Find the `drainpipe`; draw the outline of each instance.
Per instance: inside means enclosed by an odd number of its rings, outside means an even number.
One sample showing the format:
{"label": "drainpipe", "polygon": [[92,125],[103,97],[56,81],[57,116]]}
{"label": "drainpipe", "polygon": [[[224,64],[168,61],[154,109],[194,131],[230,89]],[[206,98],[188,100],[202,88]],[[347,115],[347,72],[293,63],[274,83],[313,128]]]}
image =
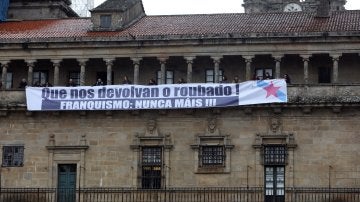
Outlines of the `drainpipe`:
{"label": "drainpipe", "polygon": [[2,0],[0,3],[0,21],[5,21],[7,20],[7,16],[9,4],[9,0]]}

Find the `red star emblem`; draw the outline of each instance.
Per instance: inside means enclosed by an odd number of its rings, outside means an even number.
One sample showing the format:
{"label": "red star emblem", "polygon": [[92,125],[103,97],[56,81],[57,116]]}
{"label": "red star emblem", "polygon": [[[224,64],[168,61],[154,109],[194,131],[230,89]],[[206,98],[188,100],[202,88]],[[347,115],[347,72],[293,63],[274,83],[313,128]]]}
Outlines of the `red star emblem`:
{"label": "red star emblem", "polygon": [[277,91],[281,88],[279,87],[275,87],[273,84],[273,82],[271,82],[270,85],[267,86],[262,89],[266,90],[267,94],[266,97],[267,99],[270,95],[274,95],[272,96],[277,97]]}

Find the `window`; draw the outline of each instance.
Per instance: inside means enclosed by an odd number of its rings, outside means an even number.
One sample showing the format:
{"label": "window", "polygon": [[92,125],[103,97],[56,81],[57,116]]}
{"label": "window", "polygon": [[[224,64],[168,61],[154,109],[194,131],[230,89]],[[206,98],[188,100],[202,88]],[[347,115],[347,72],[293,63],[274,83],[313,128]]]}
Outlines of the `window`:
{"label": "window", "polygon": [[24,147],[22,146],[4,146],[3,149],[3,159],[2,166],[7,167],[18,167],[23,166],[24,151]]}
{"label": "window", "polygon": [[[11,72],[7,72],[6,79],[6,84],[5,89],[9,89],[13,88],[13,73]],[[0,77],[1,78],[2,78],[2,74]]]}
{"label": "window", "polygon": [[286,146],[282,145],[268,145],[264,147],[264,165],[285,165],[286,163],[287,151]]}
{"label": "window", "polygon": [[225,161],[225,156],[224,147],[222,146],[202,146],[201,145],[199,154],[200,166],[223,166]]}
{"label": "window", "polygon": [[6,81],[6,89],[10,89],[13,88],[13,73],[11,72],[7,72]]}
{"label": "window", "polygon": [[162,148],[160,147],[143,147],[142,150],[142,174],[141,178],[142,188],[145,189],[160,189],[161,187],[162,173]]}
{"label": "window", "polygon": [[264,172],[265,186],[265,201],[284,201],[285,189],[285,167],[287,155],[287,147],[284,145],[265,145],[263,149],[264,168],[265,174]]}
{"label": "window", "polygon": [[[173,84],[174,82],[174,72],[169,70],[166,71],[165,80],[165,84]],[[161,81],[161,71],[158,71],[157,74],[157,83],[159,84],[163,83]]]}
{"label": "window", "polygon": [[78,71],[73,71],[75,72],[70,72],[69,75],[69,79],[73,79],[72,80],[76,86],[80,86],[80,72]]}
{"label": "window", "polygon": [[231,170],[230,163],[231,158],[230,157],[231,149],[235,146],[230,144],[231,140],[229,136],[224,136],[220,134],[218,130],[214,130],[213,132],[208,133],[204,135],[200,135],[195,138],[196,141],[195,144],[191,145],[192,149],[194,149],[195,153],[195,159],[194,163],[196,163],[194,167],[195,168],[194,173],[230,173]]}
{"label": "window", "polygon": [[34,71],[33,74],[33,85],[40,85],[45,84],[48,80],[48,72],[46,71]]}
{"label": "window", "polygon": [[[209,69],[207,70],[206,71],[206,75],[205,82],[208,83],[214,83],[215,81],[215,73],[214,69]],[[224,74],[224,71],[223,70],[219,70],[219,82],[221,82]]]}
{"label": "window", "polygon": [[100,28],[110,28],[111,26],[111,22],[112,18],[111,20],[111,15],[100,15]]}
{"label": "window", "polygon": [[273,77],[273,70],[271,69],[256,69],[255,74],[253,80],[259,80],[268,79],[272,79]]}

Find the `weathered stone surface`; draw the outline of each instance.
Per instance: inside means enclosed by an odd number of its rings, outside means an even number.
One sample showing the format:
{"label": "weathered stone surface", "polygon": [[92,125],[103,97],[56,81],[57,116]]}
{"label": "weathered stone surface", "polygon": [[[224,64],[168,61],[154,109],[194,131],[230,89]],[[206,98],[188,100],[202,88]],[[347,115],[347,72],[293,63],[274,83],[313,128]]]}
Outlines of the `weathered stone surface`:
{"label": "weathered stone surface", "polygon": [[[48,177],[57,174],[55,169],[51,169],[52,161],[59,163],[69,161],[77,164],[81,161],[80,153],[61,151],[52,158],[48,155],[51,150],[46,149],[50,134],[54,134],[55,146],[74,146],[81,145],[82,134],[86,134],[86,141],[89,147],[84,152],[84,174],[85,186],[89,187],[106,186],[138,186],[131,182],[137,179],[138,174],[133,172],[135,166],[140,165],[134,159],[134,152],[130,147],[134,138],[137,133],[144,133],[146,129],[146,122],[143,117],[134,116],[125,112],[114,112],[113,119],[101,118],[89,112],[89,116],[79,119],[76,112],[64,112],[59,115],[62,121],[50,114],[44,123],[43,116],[28,117],[20,112],[13,112],[7,117],[2,117],[0,123],[1,145],[7,145],[16,143],[25,145],[25,159],[23,167],[15,168],[2,168],[2,186],[7,187],[22,187],[26,186],[43,187],[50,183]],[[229,135],[234,148],[231,152],[230,173],[197,173],[194,169],[197,162],[194,157],[194,151],[191,147],[195,140],[196,135],[206,133],[207,121],[212,112],[204,110],[198,110],[190,117],[184,109],[182,116],[178,111],[169,111],[167,115],[159,115],[156,110],[148,113],[157,119],[157,126],[160,133],[169,133],[172,137],[173,147],[170,151],[169,168],[169,186],[177,187],[194,186],[245,186],[247,181],[252,186],[262,186],[263,180],[263,167],[260,161],[260,154],[252,147],[257,133],[266,135],[269,131],[269,120],[272,114],[271,109],[266,110],[254,109],[251,115],[238,111],[224,110],[218,116],[218,126],[220,133]],[[290,157],[294,159],[286,165],[287,175],[287,183],[292,183],[296,186],[327,186],[329,177],[329,166],[331,166],[331,180],[332,186],[356,186],[358,182],[360,163],[358,159],[359,148],[356,133],[360,130],[358,122],[359,112],[346,109],[335,115],[330,108],[323,111],[315,111],[310,114],[303,114],[299,108],[286,109],[279,116],[283,133],[293,133],[297,146]]]}

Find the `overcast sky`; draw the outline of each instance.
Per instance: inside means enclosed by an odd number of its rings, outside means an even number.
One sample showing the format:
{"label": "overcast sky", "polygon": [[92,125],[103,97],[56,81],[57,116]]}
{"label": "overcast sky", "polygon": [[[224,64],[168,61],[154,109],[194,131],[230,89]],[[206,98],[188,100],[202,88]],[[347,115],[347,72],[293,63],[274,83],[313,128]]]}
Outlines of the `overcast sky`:
{"label": "overcast sky", "polygon": [[[143,0],[145,11],[147,15],[161,15],[192,14],[225,13],[236,13],[243,12],[243,7],[241,6],[243,2],[242,0]],[[346,9],[356,10],[360,8],[360,0],[347,0]],[[106,0],[95,0],[95,7],[101,3]]]}

